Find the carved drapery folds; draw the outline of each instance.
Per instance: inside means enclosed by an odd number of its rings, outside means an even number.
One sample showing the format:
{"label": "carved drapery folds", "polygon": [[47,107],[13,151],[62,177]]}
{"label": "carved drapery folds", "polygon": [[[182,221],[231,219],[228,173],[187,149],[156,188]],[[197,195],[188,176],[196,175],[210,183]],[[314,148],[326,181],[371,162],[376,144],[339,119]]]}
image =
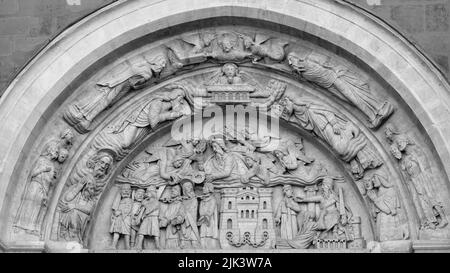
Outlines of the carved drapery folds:
{"label": "carved drapery folds", "polygon": [[26,183],[24,192],[22,196],[21,202],[15,218],[14,225],[16,232],[22,230],[27,233],[39,236],[41,233],[41,229],[46,211],[56,183],[60,175],[62,166],[67,159],[73,142],[74,135],[71,129],[66,129],[59,134],[59,136],[50,138],[43,146],[43,150],[34,165],[28,182]]}
{"label": "carved drapery folds", "polygon": [[[207,30],[179,36],[156,48],[135,54],[109,69],[81,87],[81,95],[63,108],[63,120],[79,133],[84,142],[66,174],[57,199],[56,211],[52,217],[50,236],[53,240],[78,242],[89,247],[89,230],[106,233],[108,245],[103,248],[132,250],[153,249],[251,249],[364,248],[367,239],[383,241],[408,240],[411,236],[405,204],[399,191],[403,182],[396,180],[395,167],[383,160],[385,152],[376,140],[383,124],[389,119],[396,119],[397,106],[383,95],[370,78],[363,79],[354,68],[322,52],[278,36],[237,28],[237,30]],[[447,224],[443,202],[437,199],[433,185],[434,176],[423,154],[409,137],[387,125],[386,139],[392,153],[396,157],[418,213],[422,229],[445,229]],[[73,131],[66,131],[57,139],[50,140],[37,160],[25,189],[14,227],[39,236],[53,187],[73,142]],[[206,136],[201,134],[180,139],[160,133],[165,125],[188,121],[206,109],[224,109],[229,105],[261,110],[269,117],[282,120],[282,134],[262,134],[248,126],[239,132],[225,122],[219,126],[222,131]],[[113,193],[106,210],[98,204],[102,197]],[[97,208],[108,214],[108,218],[92,219]],[[159,139],[142,149],[141,144],[157,134]],[[113,190],[107,187],[108,182],[117,185]]]}

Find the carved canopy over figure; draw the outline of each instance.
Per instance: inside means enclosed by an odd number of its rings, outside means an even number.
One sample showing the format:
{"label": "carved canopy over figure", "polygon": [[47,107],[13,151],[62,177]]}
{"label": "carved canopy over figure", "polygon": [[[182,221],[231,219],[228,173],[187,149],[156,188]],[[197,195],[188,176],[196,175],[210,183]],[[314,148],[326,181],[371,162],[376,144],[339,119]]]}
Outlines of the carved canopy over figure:
{"label": "carved canopy over figure", "polygon": [[376,128],[393,113],[394,108],[388,101],[380,102],[371,91],[368,83],[361,80],[355,73],[344,67],[335,67],[319,63],[310,55],[305,57],[301,57],[295,53],[291,52],[288,56],[289,65],[305,79],[336,94],[341,98],[351,103],[366,115],[370,123],[370,127]]}
{"label": "carved canopy over figure", "polygon": [[283,118],[299,125],[305,129],[312,132],[332,147],[334,151],[338,153],[344,161],[357,166],[357,170],[353,173],[358,176],[367,169],[375,168],[381,165],[381,161],[371,149],[368,145],[368,140],[355,125],[339,115],[321,103],[304,98],[294,98],[286,96],[280,103],[284,107],[283,114]]}
{"label": "carved canopy over figure", "polygon": [[153,56],[149,54],[144,54],[133,58],[122,63],[115,67],[105,76],[98,81],[92,90],[88,90],[88,95],[84,97],[77,102],[69,106],[63,117],[81,133],[85,133],[91,130],[90,126],[94,119],[104,110],[120,97],[131,90],[139,89],[147,82],[151,79],[157,77],[166,65],[167,61],[165,56],[161,55]]}

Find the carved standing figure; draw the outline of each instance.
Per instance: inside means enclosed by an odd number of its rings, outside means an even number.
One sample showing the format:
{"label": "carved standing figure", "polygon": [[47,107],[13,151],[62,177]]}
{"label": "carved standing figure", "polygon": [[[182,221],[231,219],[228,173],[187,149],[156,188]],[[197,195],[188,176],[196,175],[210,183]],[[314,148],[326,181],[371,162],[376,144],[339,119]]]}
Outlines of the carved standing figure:
{"label": "carved standing figure", "polygon": [[142,202],[142,206],[139,212],[139,219],[141,219],[141,224],[139,229],[137,242],[135,248],[139,250],[143,248],[144,237],[147,236],[153,238],[155,242],[155,246],[157,249],[161,249],[160,240],[159,220],[160,210],[160,203],[157,197],[157,190],[155,186],[151,186],[147,188],[145,200]]}
{"label": "carved standing figure", "polygon": [[219,216],[218,211],[218,206],[217,201],[214,195],[214,185],[211,183],[205,183],[203,187],[203,195],[200,203],[198,224],[200,227],[200,232],[201,244],[203,248],[208,249],[213,249],[218,247],[219,232],[218,227]]}
{"label": "carved standing figure", "polygon": [[131,215],[132,215],[131,224],[131,230],[130,243],[131,247],[136,248],[137,244],[136,243],[137,236],[141,225],[141,220],[139,214],[141,210],[142,203],[144,199],[144,196],[146,192],[144,189],[138,188],[140,189],[136,189],[134,195],[133,199],[133,203]]}
{"label": "carved standing figure", "polygon": [[112,209],[111,226],[110,231],[113,235],[112,248],[117,249],[117,247],[120,236],[123,236],[125,240],[125,249],[130,249],[131,247],[130,243],[132,214],[133,201],[131,198],[131,188],[129,184],[125,184],[121,186],[120,194],[116,198],[113,203]]}
{"label": "carved standing figure", "polygon": [[288,60],[291,67],[305,79],[338,95],[345,100],[351,103],[366,115],[372,128],[376,128],[393,113],[394,109],[392,105],[388,101],[382,102],[372,94],[368,83],[363,81],[353,72],[346,68],[333,67],[319,63],[309,56],[303,58],[294,53],[289,53]]}
{"label": "carved standing figure", "polygon": [[182,223],[181,228],[181,248],[185,249],[194,248],[200,248],[200,237],[197,225],[198,202],[191,182],[186,182],[182,184],[183,192],[183,205],[185,212],[185,216],[186,220]]}
{"label": "carved standing figure", "polygon": [[400,166],[407,179],[409,188],[413,196],[413,200],[420,217],[421,228],[426,229],[444,228],[448,223],[443,206],[436,198],[436,193],[432,185],[434,181],[431,171],[424,153],[417,147],[413,140],[409,138],[406,134],[400,134],[394,129],[392,125],[388,125],[385,132],[387,138],[391,143],[390,150],[393,156],[400,162]]}
{"label": "carved standing figure", "polygon": [[102,181],[108,173],[111,165],[113,162],[113,157],[108,153],[104,152],[100,152],[88,160],[87,165],[89,172],[76,184],[70,186],[63,196],[59,203],[61,214],[59,230],[59,237],[68,241],[78,241],[79,243],[83,243],[84,234],[93,209],[95,204],[95,199],[97,192],[97,183]]}
{"label": "carved standing figure", "polygon": [[276,225],[280,225],[280,232],[281,230],[280,238],[286,240],[292,240],[296,236],[298,232],[297,219],[297,215],[301,210],[299,204],[295,201],[293,189],[290,185],[283,185],[283,191],[284,195],[282,200],[279,205],[275,213],[274,217]]}
{"label": "carved standing figure", "polygon": [[77,102],[71,105],[64,114],[65,119],[81,133],[85,133],[91,130],[90,126],[95,117],[113,103],[117,98],[131,90],[135,90],[141,88],[148,81],[152,78],[157,77],[166,65],[167,60],[162,54],[155,57],[150,57],[143,54],[128,61],[123,62],[117,66],[104,77],[98,81],[92,90],[85,96]]}
{"label": "carved standing figure", "polygon": [[179,184],[171,187],[170,192],[171,196],[167,201],[168,203],[167,207],[160,216],[159,222],[159,226],[166,229],[166,236],[165,249],[180,249],[181,231],[181,225],[186,219],[186,214],[183,206],[181,194],[181,190]]}
{"label": "carved standing figure", "polygon": [[53,143],[46,146],[46,151],[40,156],[31,172],[31,180],[26,186],[25,191],[14,223],[14,227],[22,229],[29,233],[38,235],[40,232],[42,222],[46,211],[49,194],[57,174],[56,161],[59,157],[58,146]]}

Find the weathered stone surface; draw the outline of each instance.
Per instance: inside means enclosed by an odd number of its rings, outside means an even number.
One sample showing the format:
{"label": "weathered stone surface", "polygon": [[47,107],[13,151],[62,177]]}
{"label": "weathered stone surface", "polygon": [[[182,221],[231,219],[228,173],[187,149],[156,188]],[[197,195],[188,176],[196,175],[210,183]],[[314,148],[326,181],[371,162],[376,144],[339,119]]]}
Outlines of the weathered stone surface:
{"label": "weathered stone surface", "polygon": [[[39,56],[13,86],[0,107],[0,151],[4,156],[1,163],[0,194],[6,219],[0,222],[0,238],[6,238],[6,249],[11,245],[10,240],[25,242],[48,241],[47,251],[105,251],[110,248],[129,251],[146,251],[195,249],[216,250],[278,250],[315,249],[319,251],[364,251],[378,247],[380,251],[411,252],[411,239],[443,240],[450,237],[447,215],[449,204],[448,180],[450,151],[446,132],[450,132],[448,85],[416,50],[397,34],[350,8],[330,1],[319,1],[315,7],[300,1],[286,1],[282,12],[276,3],[208,1],[209,9],[200,1],[188,6],[177,5],[173,0],[156,2],[136,1],[124,3],[85,22]],[[227,115],[201,118],[202,127],[188,121],[191,115],[231,108],[248,110],[269,109],[270,126],[262,124],[265,115],[246,118]],[[214,27],[182,26],[160,34],[154,39],[141,40],[170,25],[194,22],[205,16],[217,20]],[[261,19],[293,28],[302,24],[310,35],[274,27]],[[47,37],[54,26],[53,21],[30,31]],[[76,130],[69,145],[61,133],[68,126]],[[182,123],[194,129],[194,135],[182,134],[177,130]],[[230,17],[221,21],[223,15],[252,18],[258,22]],[[3,57],[8,61],[21,59],[19,54]],[[390,131],[387,121],[400,129]],[[316,35],[333,45],[321,42],[311,35]],[[155,21],[139,20],[148,16]],[[245,127],[232,127],[239,122]],[[33,49],[22,46],[24,52]]]}

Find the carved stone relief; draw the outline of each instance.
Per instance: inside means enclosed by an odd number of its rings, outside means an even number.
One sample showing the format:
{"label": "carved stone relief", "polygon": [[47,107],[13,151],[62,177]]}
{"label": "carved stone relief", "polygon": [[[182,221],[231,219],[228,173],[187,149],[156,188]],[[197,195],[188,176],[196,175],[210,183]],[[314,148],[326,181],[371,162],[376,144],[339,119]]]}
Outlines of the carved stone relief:
{"label": "carved stone relief", "polygon": [[17,232],[24,231],[27,233],[39,236],[41,233],[41,229],[46,211],[47,211],[48,203],[52,195],[54,187],[58,180],[62,166],[68,158],[69,152],[72,146],[74,135],[70,128],[61,132],[59,136],[50,138],[45,145],[31,172],[29,180],[26,184],[19,208],[14,222],[14,226]]}
{"label": "carved stone relief", "polygon": [[[410,215],[403,198],[410,194],[419,216],[421,229],[445,229],[448,224],[442,201],[437,199],[433,185],[434,175],[425,156],[411,138],[388,125],[384,137],[380,127],[389,119],[395,119],[399,111],[390,98],[380,94],[369,79],[363,79],[355,69],[317,49],[312,50],[293,40],[244,29],[217,28],[179,36],[153,50],[139,52],[93,77],[94,84],[82,86],[81,95],[63,107],[62,117],[83,139],[81,149],[65,174],[66,180],[58,196],[56,210],[49,218],[52,222],[51,239],[59,241],[76,241],[87,247],[93,242],[103,249],[135,250],[186,249],[364,249],[368,240],[391,241],[411,239]],[[72,147],[73,131],[62,132],[59,138],[49,140],[31,173],[13,226],[39,236],[49,200],[60,169]],[[249,126],[238,132],[226,122],[220,123],[220,133],[178,138],[163,132],[166,125],[193,122],[191,118],[210,109],[226,109],[229,105],[262,111],[269,117],[280,121],[283,133],[279,135],[261,134]],[[399,164],[401,175],[385,155],[391,152]],[[142,144],[156,135],[158,140],[143,148]],[[387,140],[391,150],[384,152],[381,142]],[[406,180],[409,193],[400,192]],[[201,117],[204,124],[214,119],[210,117]]]}

